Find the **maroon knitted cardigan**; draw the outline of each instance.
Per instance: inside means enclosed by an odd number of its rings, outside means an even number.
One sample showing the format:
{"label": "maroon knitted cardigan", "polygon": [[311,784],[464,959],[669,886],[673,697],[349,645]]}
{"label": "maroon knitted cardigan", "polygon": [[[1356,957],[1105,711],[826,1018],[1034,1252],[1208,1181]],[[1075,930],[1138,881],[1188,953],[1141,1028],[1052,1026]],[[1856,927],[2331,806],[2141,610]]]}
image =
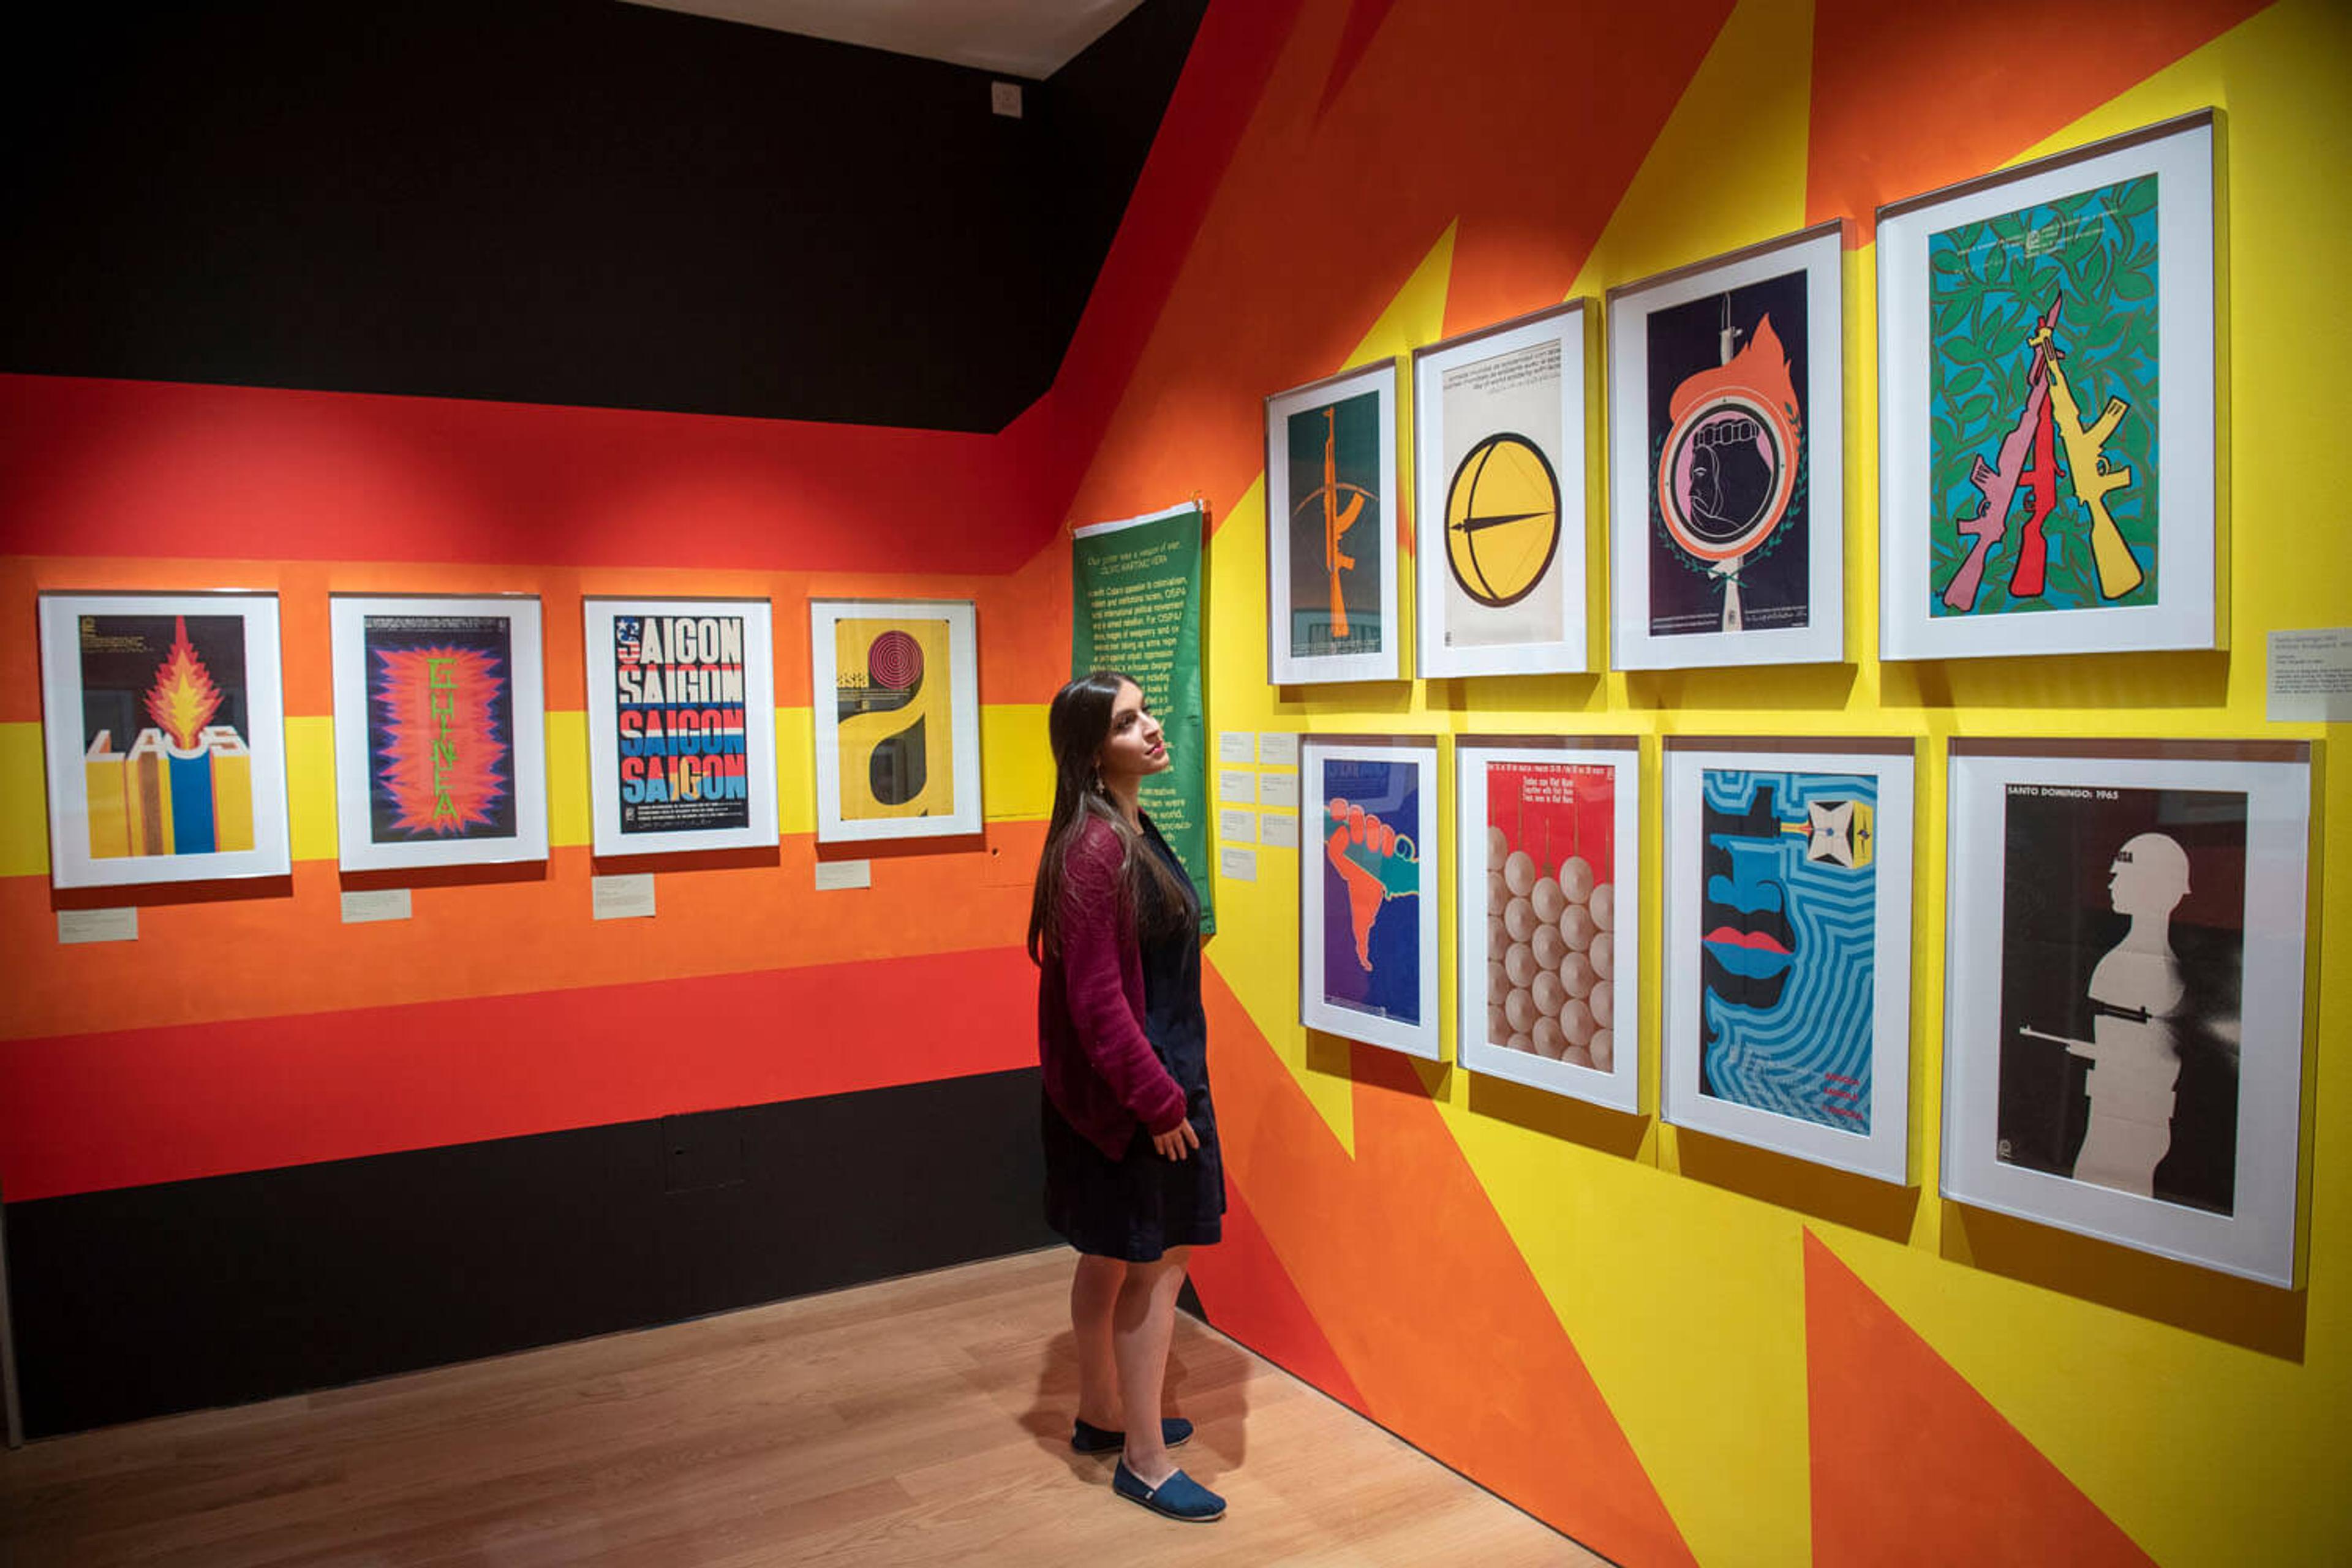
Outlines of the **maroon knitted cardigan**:
{"label": "maroon knitted cardigan", "polygon": [[1038,1003],[1039,1054],[1046,1095],[1069,1122],[1112,1161],[1122,1157],[1139,1123],[1156,1136],[1179,1127],[1187,1110],[1184,1092],[1163,1067],[1144,1032],[1145,1004],[1138,932],[1122,885],[1122,840],[1114,826],[1099,818],[1089,818],[1069,848],[1058,896],[1059,952],[1046,956],[1041,971]]}

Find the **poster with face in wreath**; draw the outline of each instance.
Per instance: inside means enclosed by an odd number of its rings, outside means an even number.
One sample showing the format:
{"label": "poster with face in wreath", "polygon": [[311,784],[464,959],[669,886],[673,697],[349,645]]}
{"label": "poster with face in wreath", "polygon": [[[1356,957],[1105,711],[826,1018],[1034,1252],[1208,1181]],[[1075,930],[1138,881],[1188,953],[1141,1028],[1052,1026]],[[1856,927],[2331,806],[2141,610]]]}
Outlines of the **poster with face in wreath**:
{"label": "poster with face in wreath", "polygon": [[1832,223],[1611,291],[1612,646],[1618,668],[1682,668],[1717,664],[1819,662],[1843,658],[1843,226]]}
{"label": "poster with face in wreath", "polygon": [[594,850],[600,857],[768,847],[776,841],[772,634],[770,604],[764,600],[589,600],[585,602]]}

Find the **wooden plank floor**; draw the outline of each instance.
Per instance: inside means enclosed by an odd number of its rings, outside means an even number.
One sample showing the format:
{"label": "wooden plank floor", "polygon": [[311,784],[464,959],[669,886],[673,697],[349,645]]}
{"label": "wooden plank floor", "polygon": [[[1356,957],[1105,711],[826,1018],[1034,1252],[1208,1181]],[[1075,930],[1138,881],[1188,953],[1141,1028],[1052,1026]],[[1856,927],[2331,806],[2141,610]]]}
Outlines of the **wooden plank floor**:
{"label": "wooden plank floor", "polygon": [[42,1443],[0,1456],[0,1563],[17,1564],[496,1564],[502,1568],[574,1563],[679,1565],[1080,1563],[1260,1564],[1598,1563],[1601,1561],[1200,1323],[1180,1316],[1171,1371],[1171,1403],[1200,1424],[1181,1462],[1231,1503],[1228,1518],[1207,1527],[1163,1521],[1110,1494],[1111,1460],[1079,1458],[1066,1447],[1076,1395],[1066,1297],[1072,1257],[1060,1249],[253,1406],[179,1416]]}

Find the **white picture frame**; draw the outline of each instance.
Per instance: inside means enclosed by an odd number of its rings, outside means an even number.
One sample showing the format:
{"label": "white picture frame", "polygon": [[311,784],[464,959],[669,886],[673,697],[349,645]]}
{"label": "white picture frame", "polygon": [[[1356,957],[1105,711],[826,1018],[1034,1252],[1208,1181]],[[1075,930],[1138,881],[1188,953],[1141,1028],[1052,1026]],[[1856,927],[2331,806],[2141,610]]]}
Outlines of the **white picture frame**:
{"label": "white picture frame", "polygon": [[1434,1061],[1442,1058],[1438,932],[1439,745],[1435,736],[1307,736],[1301,738],[1300,1015],[1304,1026]]}
{"label": "white picture frame", "polygon": [[342,871],[368,871],[544,860],[549,857],[541,602],[534,595],[433,596],[338,595],[330,597],[338,861]]}
{"label": "white picture frame", "polygon": [[1396,361],[1382,360],[1266,397],[1265,418],[1269,680],[1279,685],[1399,679],[1404,671],[1400,595]]}
{"label": "white picture frame", "polygon": [[1662,1108],[1665,1121],[1893,1184],[1909,1184],[1909,1046],[1915,793],[1913,741],[1853,737],[1815,741],[1668,737],[1664,758],[1664,920],[1663,931]]}
{"label": "white picture frame", "polygon": [[768,848],[779,839],[772,605],[767,599],[589,596],[583,604],[593,854],[601,858]]}
{"label": "white picture frame", "polygon": [[[2210,110],[1881,207],[1876,221],[1879,330],[1881,656],[1888,660],[2217,647],[2221,628],[2217,608],[2216,295],[2218,115]],[[2044,331],[2062,353],[2050,369],[2035,343]],[[2106,479],[2085,494],[2084,472]]]}
{"label": "white picture frame", "polygon": [[[976,605],[970,600],[876,600],[818,598],[810,600],[817,843],[825,844],[949,837],[977,834],[982,829],[980,702],[976,654]],[[865,760],[870,778],[881,747],[897,742],[896,784],[884,793],[906,795],[900,800],[844,798],[844,723],[856,725],[849,742],[851,763]],[[871,689],[873,658],[897,661],[890,680],[911,676],[918,683],[898,705],[843,716],[844,694]],[[917,706],[924,731],[917,746],[908,724],[857,724],[859,718],[885,718]],[[866,668],[842,668],[841,648],[853,637],[864,637]],[[906,640],[881,645],[894,631]]]}
{"label": "white picture frame", "polygon": [[[51,880],[60,889],[290,876],[279,607],[275,592],[226,591],[181,593],[42,593],[37,601]],[[184,735],[158,721],[151,701],[162,701]]]}
{"label": "white picture frame", "polygon": [[1421,678],[1584,672],[1591,667],[1587,612],[1586,394],[1589,300],[1577,300],[1415,350],[1412,361],[1416,468],[1416,670]]}
{"label": "white picture frame", "polygon": [[2311,769],[2308,742],[1960,741],[1951,742],[1942,1191],[1951,1200],[2289,1289],[2297,1286]]}
{"label": "white picture frame", "polygon": [[1642,1025],[1641,754],[1637,737],[1460,736],[1454,742],[1456,842],[1462,870],[1456,880],[1456,1060],[1467,1069],[1630,1113],[1639,1111]]}
{"label": "white picture frame", "polygon": [[1844,659],[1844,261],[1849,226],[1839,219],[1609,290],[1611,665],[1621,670],[1836,662]]}

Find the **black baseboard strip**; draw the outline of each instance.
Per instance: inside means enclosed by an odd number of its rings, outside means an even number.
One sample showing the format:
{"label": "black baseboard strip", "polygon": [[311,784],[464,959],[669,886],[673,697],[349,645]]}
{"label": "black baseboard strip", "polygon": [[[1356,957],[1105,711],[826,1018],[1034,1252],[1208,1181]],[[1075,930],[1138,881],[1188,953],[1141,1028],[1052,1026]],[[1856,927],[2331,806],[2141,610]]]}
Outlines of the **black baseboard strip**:
{"label": "black baseboard strip", "polygon": [[243,1403],[694,1316],[1034,1248],[1055,1240],[1041,1221],[1037,1070],[1031,1068],[801,1100],[7,1205],[5,1229],[25,1432],[35,1438],[184,1410]]}

